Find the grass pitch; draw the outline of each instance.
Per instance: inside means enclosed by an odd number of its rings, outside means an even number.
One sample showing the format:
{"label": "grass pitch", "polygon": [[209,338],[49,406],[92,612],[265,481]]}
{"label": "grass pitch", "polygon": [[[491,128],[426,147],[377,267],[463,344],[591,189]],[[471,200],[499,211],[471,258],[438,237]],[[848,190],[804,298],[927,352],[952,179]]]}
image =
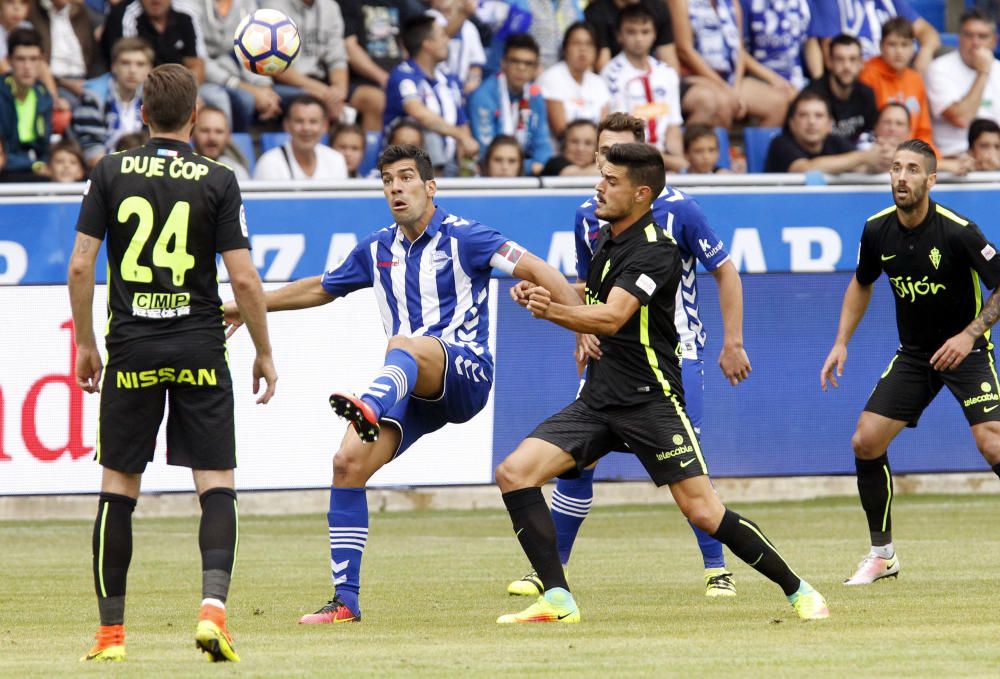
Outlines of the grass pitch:
{"label": "grass pitch", "polygon": [[906,496],[895,502],[895,534],[902,565],[901,578],[858,589],[840,585],[867,549],[865,520],[855,498],[734,506],[761,525],[795,569],[828,597],[832,619],[802,624],[777,588],[727,553],[740,593],[735,600],[708,600],[702,595],[701,562],[692,534],[673,505],[595,509],[581,531],[568,575],[584,618],[579,625],[497,626],[496,615],[522,609],[530,601],[505,595],[505,585],[527,569],[505,514],[499,511],[386,513],[373,515],[362,576],[363,623],[331,626],[297,626],[296,618],[321,606],[330,595],[325,516],[247,517],[241,521],[240,551],[230,603],[230,623],[242,664],[216,666],[203,662],[192,641],[201,588],[196,519],[137,519],[126,618],[128,660],[120,666],[80,664],[98,623],[90,567],[89,521],[0,522],[0,677],[99,676],[145,677],[478,676],[665,676],[694,677],[997,676],[1000,672],[1000,636],[996,567],[1000,560],[1000,496]]}

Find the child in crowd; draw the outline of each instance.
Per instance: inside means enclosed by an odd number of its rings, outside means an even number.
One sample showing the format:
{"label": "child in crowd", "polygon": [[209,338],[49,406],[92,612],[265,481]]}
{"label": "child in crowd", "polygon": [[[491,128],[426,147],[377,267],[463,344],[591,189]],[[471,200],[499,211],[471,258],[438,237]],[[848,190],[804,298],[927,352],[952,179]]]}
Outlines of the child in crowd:
{"label": "child in crowd", "polygon": [[489,177],[518,177],[523,175],[524,153],[517,139],[510,135],[498,135],[492,140],[487,149],[484,159],[482,176]]}
{"label": "child in crowd", "polygon": [[731,171],[719,166],[720,153],[719,142],[714,129],[707,125],[695,124],[686,126],[683,137],[684,156],[688,163],[686,173],[693,174],[727,173]]}
{"label": "child in crowd", "polygon": [[597,138],[597,127],[591,120],[575,120],[566,127],[563,137],[561,154],[550,159],[546,164],[541,174],[543,176],[596,176],[600,174],[596,164]]}
{"label": "child in crowd", "polygon": [[334,132],[331,139],[331,146],[343,155],[347,166],[349,178],[359,178],[359,167],[364,158],[366,142],[365,131],[360,125],[354,123],[339,125]]}
{"label": "child in crowd", "polygon": [[50,147],[50,155],[46,171],[52,182],[63,183],[82,182],[86,177],[85,165],[82,150],[74,140],[64,139]]}

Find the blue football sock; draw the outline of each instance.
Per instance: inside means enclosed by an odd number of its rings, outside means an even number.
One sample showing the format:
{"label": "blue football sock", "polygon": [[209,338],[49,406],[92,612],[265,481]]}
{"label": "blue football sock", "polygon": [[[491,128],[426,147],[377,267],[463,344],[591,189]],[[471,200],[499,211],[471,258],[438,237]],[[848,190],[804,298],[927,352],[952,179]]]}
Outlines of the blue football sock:
{"label": "blue football sock", "polygon": [[579,529],[589,513],[592,503],[594,469],[583,469],[577,479],[558,479],[557,484],[552,496],[551,513],[556,529],[558,550],[562,564],[567,564]]}
{"label": "blue football sock", "polygon": [[331,572],[335,593],[356,615],[360,615],[359,601],[360,575],[361,562],[367,539],[369,520],[365,488],[343,488],[331,487],[328,517],[331,563]]}
{"label": "blue football sock", "polygon": [[689,523],[697,539],[698,545],[703,557],[703,561],[705,569],[714,568],[725,568],[725,561],[722,543],[712,537],[689,521]]}
{"label": "blue football sock", "polygon": [[416,384],[418,371],[416,362],[411,353],[401,349],[393,349],[386,354],[384,365],[380,372],[374,377],[365,392],[361,395],[361,399],[370,405],[379,419],[392,409],[396,404],[409,396]]}

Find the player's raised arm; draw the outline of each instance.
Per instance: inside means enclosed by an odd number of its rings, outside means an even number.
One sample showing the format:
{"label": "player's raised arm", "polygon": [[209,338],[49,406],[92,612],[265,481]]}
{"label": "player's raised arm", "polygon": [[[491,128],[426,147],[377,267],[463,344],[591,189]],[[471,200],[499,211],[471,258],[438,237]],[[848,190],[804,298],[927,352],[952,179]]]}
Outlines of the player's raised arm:
{"label": "player's raised arm", "polygon": [[[581,297],[568,282],[563,274],[530,252],[525,252],[518,261],[514,268],[512,275],[547,289],[555,300],[562,304],[573,306],[582,304]],[[525,288],[521,288],[522,292],[526,292]]]}
{"label": "player's raised arm", "polygon": [[[312,277],[304,278],[272,291],[262,292],[266,312],[303,309],[323,305],[333,301],[336,297],[327,292],[323,287],[321,275]],[[242,306],[233,301],[227,301],[224,306],[225,319],[230,328],[227,336],[231,335],[246,319],[242,316]]]}
{"label": "player's raised arm", "polygon": [[835,342],[822,367],[820,377],[822,390],[827,390],[827,381],[835,387],[839,386],[837,380],[843,373],[843,368],[847,358],[847,345],[864,315],[870,302],[873,290],[873,284],[863,285],[853,276],[844,296]]}
{"label": "player's raised arm", "polygon": [[68,270],[68,285],[71,304],[77,353],[75,370],[77,383],[80,388],[89,393],[98,392],[101,378],[102,364],[96,344],[93,327],[93,302],[95,279],[95,263],[101,244],[100,240],[82,233],[77,234]]}
{"label": "player's raised arm", "polygon": [[243,321],[247,326],[255,346],[256,354],[253,370],[253,393],[258,394],[260,386],[260,378],[266,381],[266,389],[258,399],[257,404],[267,403],[274,394],[277,376],[273,363],[267,323],[264,293],[258,273],[247,249],[235,249],[222,252],[222,257],[230,277],[238,311]]}

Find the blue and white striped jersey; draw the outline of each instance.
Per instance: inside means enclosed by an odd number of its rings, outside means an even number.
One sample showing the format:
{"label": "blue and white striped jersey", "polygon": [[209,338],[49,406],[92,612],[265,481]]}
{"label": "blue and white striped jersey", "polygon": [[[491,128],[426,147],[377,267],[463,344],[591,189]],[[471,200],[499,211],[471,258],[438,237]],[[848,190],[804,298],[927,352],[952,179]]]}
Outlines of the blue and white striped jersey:
{"label": "blue and white striped jersey", "polygon": [[[681,282],[677,292],[675,324],[679,335],[683,359],[699,359],[704,349],[706,335],[699,313],[696,274],[696,259],[710,272],[715,270],[730,258],[722,242],[713,231],[698,203],[691,196],[667,185],[654,202],[652,208],[654,218],[677,243],[682,263]],[[595,244],[600,230],[607,222],[596,217],[596,199],[588,199],[577,209],[575,219],[575,237],[577,257],[577,276],[586,281]]]}
{"label": "blue and white striped jersey", "polygon": [[398,226],[394,224],[369,235],[356,246],[340,266],[325,273],[322,279],[322,287],[333,296],[341,297],[360,288],[373,287],[387,336],[434,336],[453,344],[466,346],[486,361],[492,371],[493,360],[488,347],[489,325],[488,284],[493,267],[511,274],[524,249],[495,230],[477,222],[464,219],[437,208],[426,230],[411,244]]}

